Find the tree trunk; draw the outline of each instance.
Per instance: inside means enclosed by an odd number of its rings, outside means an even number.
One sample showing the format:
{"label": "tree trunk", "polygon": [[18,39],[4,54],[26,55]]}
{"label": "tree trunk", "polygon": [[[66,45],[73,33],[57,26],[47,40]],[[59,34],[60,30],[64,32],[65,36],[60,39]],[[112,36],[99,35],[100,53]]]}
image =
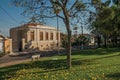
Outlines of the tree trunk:
{"label": "tree trunk", "polygon": [[97,39],[97,43],[98,47],[101,47],[100,42],[101,44],[101,38],[98,34]]}
{"label": "tree trunk", "polygon": [[70,69],[71,67],[71,31],[70,26],[69,15],[67,9],[67,7],[66,9],[64,6],[63,11],[65,17],[64,21],[68,35],[68,42],[67,47],[68,45],[67,52],[67,69]]}
{"label": "tree trunk", "polygon": [[115,38],[115,45],[117,45],[117,35]]}
{"label": "tree trunk", "polygon": [[108,38],[104,37],[104,46],[106,49],[108,45],[107,44],[107,39]]}
{"label": "tree trunk", "polygon": [[117,46],[117,36],[115,34],[114,39],[114,46]]}
{"label": "tree trunk", "polygon": [[70,25],[68,24],[69,22],[70,21],[66,22],[67,23],[66,26],[68,35],[68,39],[67,50],[67,69],[70,69],[71,67],[71,34]]}
{"label": "tree trunk", "polygon": [[67,55],[67,68],[70,69],[71,67],[71,30],[68,34],[68,42]]}
{"label": "tree trunk", "polygon": [[120,48],[120,34],[118,37],[119,45]]}

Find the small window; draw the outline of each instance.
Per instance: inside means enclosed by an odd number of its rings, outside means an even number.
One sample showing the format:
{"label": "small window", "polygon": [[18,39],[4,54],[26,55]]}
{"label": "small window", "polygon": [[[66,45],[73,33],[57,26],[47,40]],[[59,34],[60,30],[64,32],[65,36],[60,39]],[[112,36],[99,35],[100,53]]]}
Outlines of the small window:
{"label": "small window", "polygon": [[30,38],[33,42],[34,40],[34,32],[33,30],[30,34],[31,37]]}
{"label": "small window", "polygon": [[45,37],[46,39],[44,40],[48,40],[48,32],[46,32]]}
{"label": "small window", "polygon": [[40,39],[38,40],[43,40],[43,32],[41,32],[39,33],[39,37]]}
{"label": "small window", "polygon": [[59,36],[57,35],[59,35],[57,31],[56,36],[56,40],[60,39],[59,38]]}
{"label": "small window", "polygon": [[50,33],[50,40],[53,40],[53,33]]}

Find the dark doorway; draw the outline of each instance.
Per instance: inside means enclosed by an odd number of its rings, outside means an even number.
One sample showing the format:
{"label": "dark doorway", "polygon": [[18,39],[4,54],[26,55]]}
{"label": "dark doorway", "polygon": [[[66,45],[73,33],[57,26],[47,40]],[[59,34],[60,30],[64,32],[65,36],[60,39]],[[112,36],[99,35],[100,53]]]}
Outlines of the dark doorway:
{"label": "dark doorway", "polygon": [[19,43],[19,51],[22,51],[22,39]]}
{"label": "dark doorway", "polygon": [[18,45],[18,51],[22,51],[22,42],[23,34],[24,34],[22,30],[18,30],[17,36],[18,38],[17,37],[18,41],[17,39]]}

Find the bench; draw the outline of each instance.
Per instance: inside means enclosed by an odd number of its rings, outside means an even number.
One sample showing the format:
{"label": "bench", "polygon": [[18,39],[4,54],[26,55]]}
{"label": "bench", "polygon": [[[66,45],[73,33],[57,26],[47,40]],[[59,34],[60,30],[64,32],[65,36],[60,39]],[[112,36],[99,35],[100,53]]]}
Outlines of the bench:
{"label": "bench", "polygon": [[32,61],[36,59],[38,60],[40,58],[40,54],[35,54],[37,55],[32,55],[31,59],[32,57]]}

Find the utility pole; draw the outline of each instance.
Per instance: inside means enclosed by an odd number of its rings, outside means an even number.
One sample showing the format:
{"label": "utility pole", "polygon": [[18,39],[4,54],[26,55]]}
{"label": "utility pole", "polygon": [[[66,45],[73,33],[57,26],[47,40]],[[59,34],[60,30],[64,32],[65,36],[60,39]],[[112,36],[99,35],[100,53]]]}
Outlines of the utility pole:
{"label": "utility pole", "polygon": [[38,27],[36,25],[36,41],[37,49],[39,45],[38,44],[38,30],[37,32]]}
{"label": "utility pole", "polygon": [[57,47],[58,51],[58,55],[59,53],[59,24],[58,15],[57,17],[57,37],[58,37],[57,42],[57,46],[58,48]]}
{"label": "utility pole", "polygon": [[81,23],[81,27],[82,37],[81,49],[82,51],[83,49],[83,25]]}

